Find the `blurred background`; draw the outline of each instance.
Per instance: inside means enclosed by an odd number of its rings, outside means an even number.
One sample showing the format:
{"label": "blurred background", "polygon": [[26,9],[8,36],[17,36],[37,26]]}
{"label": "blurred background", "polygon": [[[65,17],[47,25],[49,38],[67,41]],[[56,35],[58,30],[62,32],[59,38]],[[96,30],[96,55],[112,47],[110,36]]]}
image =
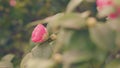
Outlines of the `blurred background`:
{"label": "blurred background", "polygon": [[[0,58],[7,54],[11,53],[15,55],[15,57],[13,61],[12,61],[16,67],[19,63],[20,65],[20,60],[21,60],[24,54],[30,50],[30,47],[29,42],[31,37],[31,33],[33,29],[33,27],[27,28],[26,26],[30,23],[34,21],[39,20],[44,18],[55,14],[61,12],[65,11],[65,9],[69,1],[70,0],[0,0]],[[81,4],[82,6],[76,8],[77,13],[78,12],[82,12],[89,9],[89,10],[93,11],[91,15],[93,16],[96,15],[96,6],[94,2],[87,4],[89,3],[85,3]]]}
{"label": "blurred background", "polygon": [[48,16],[50,16],[60,12],[64,11],[69,0],[0,0],[0,58],[4,56],[5,55],[10,53],[15,54],[15,57],[13,61],[15,66],[16,65],[19,64],[21,59],[24,54],[24,53],[28,52],[30,48],[29,44],[30,36],[31,38],[31,33],[33,29],[32,27],[30,28],[26,28],[26,27],[30,22],[35,21],[39,19],[42,19]]}

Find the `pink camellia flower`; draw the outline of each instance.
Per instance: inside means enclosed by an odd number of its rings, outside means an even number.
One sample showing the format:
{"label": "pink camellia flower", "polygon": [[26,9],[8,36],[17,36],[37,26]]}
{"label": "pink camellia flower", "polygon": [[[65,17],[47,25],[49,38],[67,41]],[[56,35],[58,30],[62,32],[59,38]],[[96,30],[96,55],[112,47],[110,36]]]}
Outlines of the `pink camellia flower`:
{"label": "pink camellia flower", "polygon": [[32,35],[31,40],[36,43],[40,43],[45,41],[47,38],[48,34],[47,30],[42,24],[38,24],[34,29],[32,33]]}
{"label": "pink camellia flower", "polygon": [[119,15],[120,17],[120,6],[117,6],[114,1],[115,0],[97,0],[96,2],[99,13],[100,12],[105,9],[109,9],[107,8],[112,7],[113,11],[108,14],[107,16],[112,19],[114,19],[118,17]]}
{"label": "pink camellia flower", "polygon": [[14,7],[16,5],[16,1],[14,0],[10,0],[9,2],[10,6]]}

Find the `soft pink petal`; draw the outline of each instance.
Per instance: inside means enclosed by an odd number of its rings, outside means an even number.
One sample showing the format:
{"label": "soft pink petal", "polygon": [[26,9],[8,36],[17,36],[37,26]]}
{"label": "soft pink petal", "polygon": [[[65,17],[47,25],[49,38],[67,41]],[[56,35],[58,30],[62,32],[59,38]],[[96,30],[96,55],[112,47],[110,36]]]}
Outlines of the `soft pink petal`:
{"label": "soft pink petal", "polygon": [[43,42],[44,40],[44,36],[47,32],[46,28],[41,24],[38,24],[34,29],[32,33],[32,37],[31,37],[33,42]]}

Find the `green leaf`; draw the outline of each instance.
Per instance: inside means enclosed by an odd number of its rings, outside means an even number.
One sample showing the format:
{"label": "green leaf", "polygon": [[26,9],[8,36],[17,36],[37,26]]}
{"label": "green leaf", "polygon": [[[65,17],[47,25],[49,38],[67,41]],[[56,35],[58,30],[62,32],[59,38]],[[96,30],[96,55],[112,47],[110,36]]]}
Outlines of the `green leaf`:
{"label": "green leaf", "polygon": [[45,59],[41,58],[43,59],[37,57],[36,59],[36,57],[31,54],[33,53],[30,53],[26,54],[24,58],[23,58],[21,63],[20,68],[51,68],[55,65],[53,61],[51,60]]}
{"label": "green leaf", "polygon": [[94,68],[100,68],[104,67],[105,62],[109,61],[108,58],[109,60],[108,56],[108,52],[100,49],[96,49],[95,53],[94,51],[93,61],[92,59],[92,64]]}
{"label": "green leaf", "polygon": [[109,19],[107,22],[107,23],[112,30],[114,30],[115,34],[116,32],[116,37],[115,42],[117,46],[116,48],[119,50],[120,46],[120,29],[119,31],[120,27],[119,28],[120,24],[119,22],[120,20],[119,18],[115,18],[117,19],[111,20]]}
{"label": "green leaf", "polygon": [[116,35],[116,44],[118,48],[119,51],[120,45],[120,32],[117,32]]}
{"label": "green leaf", "polygon": [[20,65],[20,68],[26,68],[27,63],[29,59],[31,59],[33,56],[31,52],[29,53],[27,53],[23,58]]}
{"label": "green leaf", "polygon": [[71,67],[76,68],[93,68],[92,63],[88,62],[83,62],[81,63],[71,64]]}
{"label": "green leaf", "polygon": [[106,64],[105,68],[120,68],[120,59],[116,59],[112,61],[107,64]]}
{"label": "green leaf", "polygon": [[89,14],[91,12],[87,11],[86,12],[79,14],[81,13],[73,13],[65,14],[61,13],[57,14],[50,18],[48,18],[49,20],[49,24],[48,22],[47,28],[50,34],[52,33],[56,33],[59,32],[59,29],[61,26],[67,28],[76,29],[80,29],[86,26],[86,20],[85,19]]}
{"label": "green leaf", "polygon": [[1,59],[0,64],[0,68],[13,68],[13,64],[11,62],[14,57],[14,55],[12,54],[8,54],[6,55]]}
{"label": "green leaf", "polygon": [[10,62],[4,61],[0,61],[0,68],[13,68],[13,64]]}
{"label": "green leaf", "polygon": [[112,19],[108,19],[107,23],[111,29],[116,30],[114,31],[119,31],[120,27],[119,28],[120,24],[119,22],[120,20],[119,18],[118,18],[111,20]]}
{"label": "green leaf", "polygon": [[52,47],[53,46],[48,43],[50,42],[45,42],[41,44],[34,47],[31,52],[35,59],[36,58],[46,58],[46,59],[50,58],[52,53],[53,53]]}
{"label": "green leaf", "polygon": [[27,64],[26,68],[53,68],[55,65],[54,61],[50,60],[40,59],[31,58],[33,59],[30,59],[27,63]]}
{"label": "green leaf", "polygon": [[[55,49],[57,46],[59,51],[57,52],[62,52],[63,54],[63,62],[66,68],[66,66],[67,64],[68,66],[67,68],[69,68],[69,66],[69,65],[80,62],[84,62],[88,61],[92,59],[94,55],[95,46],[94,45],[91,41],[89,37],[89,32],[86,30],[65,30],[67,29],[63,30],[59,33],[62,33],[57,36],[59,36],[57,42]],[[59,46],[61,47],[58,47]]]}
{"label": "green leaf", "polygon": [[92,54],[88,52],[76,50],[70,50],[63,53],[63,64],[73,64],[78,63],[87,62],[92,58]]}
{"label": "green leaf", "polygon": [[[89,36],[89,33],[87,29],[82,29],[84,30],[70,30],[73,32],[70,38],[69,37],[70,41],[69,39],[68,44],[66,44],[66,48],[69,49],[73,49],[83,51],[94,51],[96,47],[95,46],[92,42]],[[66,33],[66,35],[67,35],[67,34]]]}
{"label": "green leaf", "polygon": [[6,55],[0,60],[5,61],[11,62],[14,57],[14,55],[12,54],[8,54]]}
{"label": "green leaf", "polygon": [[46,19],[38,20],[34,21],[30,23],[25,27],[28,28],[29,28],[38,24],[41,24],[53,22],[57,20],[62,14],[63,16],[63,13],[58,13],[58,14],[48,17],[44,18]]}
{"label": "green leaf", "polygon": [[91,39],[96,45],[96,46],[105,50],[108,50],[116,48],[115,47],[115,32],[113,31],[112,30],[107,24],[98,24],[94,27],[89,28],[90,35]]}
{"label": "green leaf", "polygon": [[48,20],[47,29],[49,33],[50,34],[59,32],[60,22],[59,23],[61,16],[62,18],[64,14],[63,13],[59,13],[55,15],[47,18],[46,19],[47,22]]}
{"label": "green leaf", "polygon": [[83,13],[79,14],[81,13],[72,13],[66,14],[62,17],[61,17],[59,22],[63,24],[60,25],[65,28],[76,29],[78,30],[82,28],[86,27],[86,21],[84,17],[90,13],[88,12],[85,13],[81,14]]}
{"label": "green leaf", "polygon": [[42,24],[47,23],[43,21],[45,20],[36,20],[38,21],[34,21],[30,23],[25,27],[28,28],[29,28],[38,24]]}

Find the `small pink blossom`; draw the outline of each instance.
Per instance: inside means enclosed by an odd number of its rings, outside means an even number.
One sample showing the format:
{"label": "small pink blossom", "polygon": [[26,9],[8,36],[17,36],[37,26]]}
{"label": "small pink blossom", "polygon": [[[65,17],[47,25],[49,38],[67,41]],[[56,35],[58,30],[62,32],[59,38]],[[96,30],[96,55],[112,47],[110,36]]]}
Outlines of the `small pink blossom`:
{"label": "small pink blossom", "polygon": [[111,19],[114,19],[118,17],[118,14],[114,12],[115,13],[111,13],[108,17]]}
{"label": "small pink blossom", "polygon": [[10,6],[14,7],[16,5],[16,1],[14,0],[10,0],[9,5],[10,3]]}
{"label": "small pink blossom", "polygon": [[113,10],[116,10],[114,11],[109,14],[108,15],[109,18],[114,19],[118,17],[119,15],[120,17],[120,6],[117,6],[114,1],[115,0],[97,0],[96,3],[98,10],[100,13],[103,9],[107,9],[107,7],[113,7]]}
{"label": "small pink blossom", "polygon": [[120,14],[120,5],[117,9],[117,13]]}
{"label": "small pink blossom", "polygon": [[38,24],[34,29],[32,33],[32,38],[31,36],[32,41],[36,43],[43,42],[47,39],[46,38],[48,35],[47,29],[41,24]]}
{"label": "small pink blossom", "polygon": [[113,4],[112,0],[97,0],[96,2],[97,6],[99,9],[103,9],[104,7],[113,5]]}

